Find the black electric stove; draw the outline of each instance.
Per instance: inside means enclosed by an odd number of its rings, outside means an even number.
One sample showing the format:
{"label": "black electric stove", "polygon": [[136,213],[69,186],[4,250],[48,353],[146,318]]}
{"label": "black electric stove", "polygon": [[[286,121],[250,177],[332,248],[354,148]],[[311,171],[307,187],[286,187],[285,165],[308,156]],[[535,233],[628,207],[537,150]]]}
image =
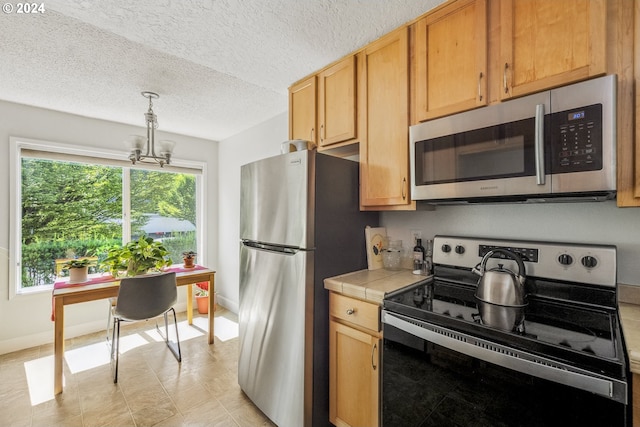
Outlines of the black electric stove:
{"label": "black electric stove", "polygon": [[617,378],[624,378],[624,357],[616,310],[585,304],[573,304],[558,300],[529,295],[527,304],[524,309],[524,320],[521,324],[515,325],[513,331],[507,331],[484,325],[478,307],[478,301],[475,297],[475,285],[465,285],[436,279],[425,284],[419,284],[390,295],[384,301],[385,310],[425,321],[461,332],[488,338],[498,343],[511,346],[524,351],[540,354],[599,372],[605,372]]}
{"label": "black electric stove", "polygon": [[[504,369],[500,377],[509,376],[508,372],[516,372],[529,378],[567,387],[563,394],[569,395],[572,389],[595,397],[596,401],[611,401],[606,405],[619,405],[612,419],[624,419],[629,395],[628,368],[617,308],[616,263],[616,248],[612,246],[468,238],[437,235],[434,241],[434,278],[390,294],[384,299],[382,318],[386,352],[394,340],[421,353],[417,360],[432,360],[432,348],[441,348],[447,351],[449,360],[468,360],[465,369],[456,368],[462,372],[487,363]],[[481,302],[475,296],[479,276],[472,271],[488,251],[497,248],[504,248],[520,256],[525,266],[527,296],[523,314],[510,328],[499,328],[483,319],[480,308]],[[517,272],[517,263],[496,252],[496,258],[487,262],[488,270],[499,264]],[[389,380],[389,372],[396,370],[388,364],[384,378],[387,383],[395,383],[395,377]],[[383,412],[393,407],[388,398],[383,407]],[[385,370],[385,355],[383,351],[383,374]],[[389,420],[394,419],[387,414],[383,419]],[[497,417],[490,422],[500,424]],[[426,422],[419,425],[440,425]],[[388,351],[390,361],[392,352]]]}

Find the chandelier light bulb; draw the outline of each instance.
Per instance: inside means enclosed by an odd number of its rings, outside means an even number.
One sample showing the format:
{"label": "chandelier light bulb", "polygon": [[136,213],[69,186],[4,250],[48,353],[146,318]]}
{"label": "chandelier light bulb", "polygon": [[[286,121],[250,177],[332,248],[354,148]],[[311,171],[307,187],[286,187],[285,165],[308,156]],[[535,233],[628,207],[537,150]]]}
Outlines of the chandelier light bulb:
{"label": "chandelier light bulb", "polygon": [[160,140],[159,143],[160,151],[161,155],[172,154],[173,150],[175,146],[175,142],[171,140]]}

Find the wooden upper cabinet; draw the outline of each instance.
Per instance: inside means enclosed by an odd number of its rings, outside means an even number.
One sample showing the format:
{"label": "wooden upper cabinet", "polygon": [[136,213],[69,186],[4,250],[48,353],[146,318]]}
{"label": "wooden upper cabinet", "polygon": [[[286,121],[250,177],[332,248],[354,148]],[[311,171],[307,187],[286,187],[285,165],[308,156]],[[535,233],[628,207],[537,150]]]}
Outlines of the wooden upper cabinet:
{"label": "wooden upper cabinet", "polygon": [[487,104],[487,0],[460,0],[451,3],[426,16],[414,24],[413,50],[414,54],[414,85],[413,96],[415,96],[413,122],[418,122],[482,106]]}
{"label": "wooden upper cabinet", "polygon": [[318,74],[318,108],[319,146],[323,147],[356,138],[357,125],[356,104],[356,59],[354,55],[344,59]]}
{"label": "wooden upper cabinet", "polygon": [[289,139],[301,139],[311,141],[317,144],[316,119],[316,77],[313,76],[291,86],[289,90]]}
{"label": "wooden upper cabinet", "polygon": [[360,90],[358,108],[361,114],[359,138],[360,137],[361,204],[363,208],[369,207],[375,209],[391,206],[409,209],[412,203],[409,192],[408,111],[408,27],[403,27],[375,41],[358,53],[358,86]]}
{"label": "wooden upper cabinet", "polygon": [[501,36],[501,52],[503,80],[502,99],[514,96],[518,96],[570,83],[606,73],[606,30],[607,12],[605,0],[565,0],[559,1],[537,0],[504,0],[499,2],[500,6]]}

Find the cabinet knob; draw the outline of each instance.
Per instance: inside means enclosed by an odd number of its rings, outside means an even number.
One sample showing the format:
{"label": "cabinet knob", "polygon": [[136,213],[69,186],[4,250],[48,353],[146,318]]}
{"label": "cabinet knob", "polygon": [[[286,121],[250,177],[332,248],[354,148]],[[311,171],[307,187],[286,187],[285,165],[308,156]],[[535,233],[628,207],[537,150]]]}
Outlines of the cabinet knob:
{"label": "cabinet knob", "polygon": [[356,311],[355,308],[350,308],[346,310],[346,314],[349,315],[353,315],[355,312]]}

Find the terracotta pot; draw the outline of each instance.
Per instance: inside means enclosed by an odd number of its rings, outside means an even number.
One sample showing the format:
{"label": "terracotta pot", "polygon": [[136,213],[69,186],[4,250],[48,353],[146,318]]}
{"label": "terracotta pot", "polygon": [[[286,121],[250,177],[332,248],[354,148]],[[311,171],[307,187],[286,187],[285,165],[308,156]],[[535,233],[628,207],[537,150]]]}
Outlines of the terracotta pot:
{"label": "terracotta pot", "polygon": [[195,259],[194,257],[189,257],[191,258],[183,258],[184,266],[184,268],[192,268],[196,265],[194,265]]}
{"label": "terracotta pot", "polygon": [[196,300],[198,312],[200,314],[208,314],[209,298],[209,296],[196,296]]}

